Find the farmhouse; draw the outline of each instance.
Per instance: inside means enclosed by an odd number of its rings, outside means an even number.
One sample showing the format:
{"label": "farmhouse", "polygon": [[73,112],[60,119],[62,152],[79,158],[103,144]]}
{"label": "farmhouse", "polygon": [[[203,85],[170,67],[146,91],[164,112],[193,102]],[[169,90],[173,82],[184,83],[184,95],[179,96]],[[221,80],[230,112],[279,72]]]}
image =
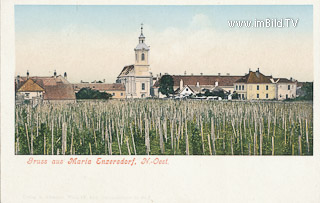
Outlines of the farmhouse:
{"label": "farmhouse", "polygon": [[273,80],[271,76],[266,76],[260,72],[258,67],[258,71],[254,72],[250,70],[248,74],[238,80],[234,83],[234,91],[235,91],[239,94],[239,98],[245,100],[245,99],[249,100],[258,99],[256,100],[263,99],[268,99],[266,100],[275,99],[276,97],[276,85]]}
{"label": "farmhouse", "polygon": [[290,80],[285,78],[274,78],[275,83],[276,81],[277,87],[277,91],[276,96],[277,94],[277,99],[280,100],[296,98],[297,94],[297,81],[295,81],[291,78]]}
{"label": "farmhouse", "polygon": [[297,86],[297,82],[292,79],[280,78],[274,78],[271,76],[266,76],[260,72],[259,69],[255,72],[251,71],[243,77],[238,80],[234,83],[234,91],[239,94],[239,99],[246,100],[252,100],[267,99],[265,100],[275,99],[280,100],[296,98]]}
{"label": "farmhouse", "polygon": [[124,84],[118,83],[109,84],[103,83],[74,83],[76,84],[72,84],[73,88],[76,94],[80,89],[85,88],[89,88],[94,90],[98,90],[100,92],[104,92],[108,93],[112,95],[112,98],[119,99],[126,98],[125,93],[125,88]]}
{"label": "farmhouse", "polygon": [[57,75],[55,71],[53,76],[41,77],[37,76],[29,77],[29,72],[27,72],[27,76],[23,77],[17,76],[15,81],[16,91],[16,100],[18,104],[26,100],[31,100],[34,102],[51,102],[49,103],[56,102],[75,102],[76,97],[75,96],[72,85],[68,82],[67,78],[67,74],[65,73],[63,78],[61,75]]}
{"label": "farmhouse", "polygon": [[120,83],[124,85],[126,90],[125,95],[126,98],[144,98],[152,96],[152,83],[153,79],[152,74],[150,71],[149,60],[149,52],[150,48],[145,43],[145,37],[143,34],[143,28],[141,25],[141,34],[139,37],[139,43],[134,50],[135,52],[135,63],[132,65],[125,66],[120,73],[117,78],[117,83]]}
{"label": "farmhouse", "polygon": [[[222,89],[225,93],[233,93],[234,87],[233,85],[235,81],[236,81],[242,77],[243,76],[230,76],[229,74],[225,75],[217,74],[219,75],[172,75],[173,81],[174,82],[173,87],[175,93],[181,96],[188,94],[188,95],[193,94],[204,93],[206,89],[207,90],[213,91],[218,89]],[[153,87],[154,87],[155,96],[159,97],[163,97],[163,96],[159,91],[159,80],[157,80],[154,85]]]}

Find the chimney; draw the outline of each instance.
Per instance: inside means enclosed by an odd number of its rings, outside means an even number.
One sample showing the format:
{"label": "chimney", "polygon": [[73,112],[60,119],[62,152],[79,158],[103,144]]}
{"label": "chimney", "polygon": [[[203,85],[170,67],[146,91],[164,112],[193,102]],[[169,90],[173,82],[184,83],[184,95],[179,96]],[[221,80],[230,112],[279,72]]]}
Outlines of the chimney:
{"label": "chimney", "polygon": [[293,81],[293,79],[294,78],[290,77],[290,81]]}
{"label": "chimney", "polygon": [[215,87],[219,86],[218,85],[218,81],[215,82]]}
{"label": "chimney", "polygon": [[258,67],[257,72],[259,73],[260,72]]}
{"label": "chimney", "polygon": [[204,73],[200,73],[201,77],[203,74]]}
{"label": "chimney", "polygon": [[200,86],[199,82],[197,82],[196,85],[198,88]]}
{"label": "chimney", "polygon": [[184,75],[188,74],[186,73],[188,72],[184,71]]}
{"label": "chimney", "polygon": [[19,86],[20,79],[20,75],[17,75],[17,86]]}
{"label": "chimney", "polygon": [[29,79],[29,71],[27,69],[27,79]]}
{"label": "chimney", "polygon": [[218,76],[221,76],[221,73],[218,73]]}
{"label": "chimney", "polygon": [[180,83],[180,90],[182,90],[183,86],[183,80],[181,78]]}
{"label": "chimney", "polygon": [[230,73],[227,73],[227,76],[230,76]]}
{"label": "chimney", "polygon": [[193,76],[193,73],[190,74]]}
{"label": "chimney", "polygon": [[103,79],[103,83],[105,83],[105,79]]}
{"label": "chimney", "polygon": [[64,72],[64,78],[67,79],[67,74],[68,73]]}
{"label": "chimney", "polygon": [[57,74],[56,75],[56,70],[54,70],[54,78],[56,78]]}
{"label": "chimney", "polygon": [[252,72],[250,67],[249,69],[249,73]]}

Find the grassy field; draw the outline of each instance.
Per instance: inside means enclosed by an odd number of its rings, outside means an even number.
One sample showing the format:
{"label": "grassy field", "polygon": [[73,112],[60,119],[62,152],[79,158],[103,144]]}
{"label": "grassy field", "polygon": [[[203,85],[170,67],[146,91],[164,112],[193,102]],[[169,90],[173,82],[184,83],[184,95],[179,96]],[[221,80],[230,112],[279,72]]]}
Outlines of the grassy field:
{"label": "grassy field", "polygon": [[54,154],[73,155],[313,155],[313,104],[305,102],[242,102],[202,101],[144,100],[129,100],[123,101],[112,100],[99,102],[87,101],[74,104],[43,104],[33,108],[29,105],[16,105],[15,140],[15,155],[50,155]]}

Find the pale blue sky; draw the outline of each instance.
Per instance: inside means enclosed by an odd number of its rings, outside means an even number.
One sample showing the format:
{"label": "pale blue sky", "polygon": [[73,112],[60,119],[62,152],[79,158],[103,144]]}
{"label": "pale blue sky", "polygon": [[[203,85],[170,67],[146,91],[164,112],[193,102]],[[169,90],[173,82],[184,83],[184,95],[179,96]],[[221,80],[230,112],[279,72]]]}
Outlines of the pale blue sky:
{"label": "pale blue sky", "polygon": [[[54,6],[50,5],[46,6],[18,5],[15,9],[16,32],[36,32],[43,31],[56,32],[69,25],[77,26],[82,30],[89,30],[93,29],[108,32],[117,33],[136,30],[138,24],[142,23],[152,25],[156,31],[160,31],[168,27],[186,28],[195,14],[202,14],[207,16],[216,31],[228,31],[233,30],[228,27],[227,20],[249,20],[271,18],[285,18],[289,17],[295,19],[299,18],[299,23],[297,28],[287,29],[272,29],[272,32],[286,32],[294,30],[294,32],[312,32],[313,15],[312,6],[242,6],[130,6],[58,6]],[[264,29],[253,29],[258,32],[269,32],[270,29],[266,28]],[[252,32],[252,30],[245,30]]]}
{"label": "pale blue sky", "polygon": [[[253,71],[259,67],[264,74],[288,78],[292,77],[301,81],[313,81],[313,5],[277,6],[230,6],[226,5],[214,6],[210,5],[204,6],[135,6],[129,5],[125,6],[103,5],[90,6],[18,5],[15,8],[16,54],[16,74],[24,75],[28,69],[31,75],[51,75],[56,68],[58,75],[68,71],[68,79],[73,82],[100,80],[104,79],[108,82],[114,82],[116,78],[124,66],[134,63],[134,48],[137,44],[140,30],[140,25],[143,21],[147,45],[151,47],[150,52],[150,68],[154,75],[161,73],[178,74],[188,73],[201,74],[220,74],[244,75],[250,67]],[[227,20],[265,20],[266,18],[275,19],[282,19],[286,18],[299,19],[298,27],[294,28],[229,28]],[[305,74],[300,74],[303,68]]]}

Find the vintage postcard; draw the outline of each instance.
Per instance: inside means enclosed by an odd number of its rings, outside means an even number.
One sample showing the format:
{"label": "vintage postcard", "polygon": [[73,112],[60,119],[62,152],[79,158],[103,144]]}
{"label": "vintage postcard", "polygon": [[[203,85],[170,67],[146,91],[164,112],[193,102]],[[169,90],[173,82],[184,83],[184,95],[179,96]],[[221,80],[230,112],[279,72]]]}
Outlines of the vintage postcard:
{"label": "vintage postcard", "polygon": [[[294,201],[319,202],[319,175],[315,172],[320,169],[317,139],[319,119],[319,111],[317,106],[319,67],[319,4],[314,1],[270,4],[263,2],[201,1],[197,2],[181,1],[149,2],[110,1],[91,3],[87,1],[47,1],[13,2],[5,1],[2,8],[1,84],[1,193],[3,202],[275,202]],[[263,195],[256,185],[264,189]],[[225,192],[231,188],[235,193]]]}

